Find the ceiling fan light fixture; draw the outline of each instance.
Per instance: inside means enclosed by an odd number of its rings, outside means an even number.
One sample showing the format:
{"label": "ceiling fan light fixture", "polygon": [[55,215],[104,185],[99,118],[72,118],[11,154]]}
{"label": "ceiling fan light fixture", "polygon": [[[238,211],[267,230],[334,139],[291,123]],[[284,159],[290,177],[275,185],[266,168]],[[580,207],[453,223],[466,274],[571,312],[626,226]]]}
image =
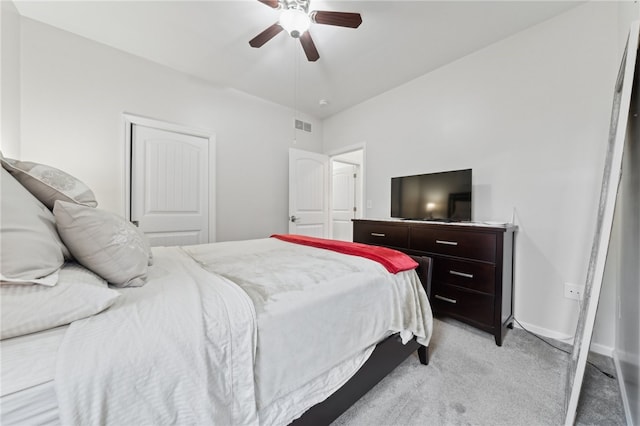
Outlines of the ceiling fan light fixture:
{"label": "ceiling fan light fixture", "polygon": [[283,10],[280,15],[279,24],[283,28],[294,38],[298,38],[309,29],[311,22],[309,15],[302,10],[293,8],[291,9]]}

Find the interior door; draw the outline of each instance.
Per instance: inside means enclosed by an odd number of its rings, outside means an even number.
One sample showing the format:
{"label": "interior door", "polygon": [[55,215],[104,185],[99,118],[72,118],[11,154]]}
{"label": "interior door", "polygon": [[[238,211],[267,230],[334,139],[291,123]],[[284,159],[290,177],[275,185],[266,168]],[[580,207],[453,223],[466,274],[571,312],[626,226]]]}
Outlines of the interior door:
{"label": "interior door", "polygon": [[338,161],[332,161],[332,198],[331,209],[332,235],[333,239],[348,241],[352,241],[353,233],[352,219],[356,218],[356,191],[358,166]]}
{"label": "interior door", "polygon": [[289,233],[325,238],[329,238],[329,208],[328,204],[329,164],[329,157],[325,155],[291,148],[289,152]]}
{"label": "interior door", "polygon": [[147,236],[152,246],[187,245],[205,243],[209,242],[209,189],[208,185],[209,165],[209,142],[206,138],[134,124],[131,133],[132,152],[131,167],[131,219]]}

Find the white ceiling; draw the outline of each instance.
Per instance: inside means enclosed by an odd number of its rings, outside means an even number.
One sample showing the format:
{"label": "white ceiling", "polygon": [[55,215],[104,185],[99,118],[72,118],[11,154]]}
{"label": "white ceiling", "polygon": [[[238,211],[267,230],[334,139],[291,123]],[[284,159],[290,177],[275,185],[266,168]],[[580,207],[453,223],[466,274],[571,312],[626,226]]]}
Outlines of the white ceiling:
{"label": "white ceiling", "polygon": [[[321,58],[315,63],[307,62],[299,42],[283,32],[259,49],[251,48],[247,41],[278,20],[278,12],[254,0],[216,1],[35,1],[15,0],[20,14],[198,77],[221,87],[230,87],[298,110],[319,118],[325,118],[529,27],[564,12],[580,3],[576,1],[335,1],[311,0],[311,10],[330,10],[362,13],[363,23],[357,30],[314,24],[310,30]],[[328,100],[328,105],[320,106],[320,99]]]}

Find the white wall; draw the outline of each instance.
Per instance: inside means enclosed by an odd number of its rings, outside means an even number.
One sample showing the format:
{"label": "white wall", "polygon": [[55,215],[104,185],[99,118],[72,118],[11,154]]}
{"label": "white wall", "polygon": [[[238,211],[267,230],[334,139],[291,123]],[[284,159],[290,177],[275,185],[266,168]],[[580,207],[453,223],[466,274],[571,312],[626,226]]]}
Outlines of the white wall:
{"label": "white wall", "polygon": [[[264,237],[277,232],[286,232],[288,213],[288,150],[294,138],[293,113],[288,109],[228,88],[217,87],[151,62],[23,17],[21,24],[22,44],[21,103],[21,159],[47,163],[67,171],[87,183],[96,193],[100,207],[124,214],[124,149],[122,113],[127,112],[214,132],[217,143],[217,162],[215,166],[217,187],[217,240],[225,240]],[[308,117],[300,117],[313,124],[314,133],[299,132],[296,148],[321,151],[321,124]]]}
{"label": "white wall", "polygon": [[0,120],[1,126],[0,135],[0,148],[5,156],[17,158],[20,154],[20,18],[13,2],[9,0],[0,2],[0,49],[1,53],[0,86]]}
{"label": "white wall", "polygon": [[[593,237],[608,134],[613,88],[619,61],[617,50],[617,7],[615,3],[598,2],[586,4],[486,48],[328,119],[324,123],[324,151],[329,152],[355,143],[366,142],[366,198],[374,206],[364,213],[369,219],[390,217],[390,177],[454,169],[473,168],[474,187],[473,214],[475,220],[511,221],[513,216],[518,228],[515,251],[515,316],[538,332],[557,337],[573,337],[578,315],[578,302],[563,297],[563,283],[568,282],[584,284]],[[606,319],[595,326],[594,341],[608,348],[614,344],[613,316],[615,311],[615,286],[605,285],[600,311]]]}
{"label": "white wall", "polygon": [[627,40],[630,26],[633,21],[640,19],[640,0],[627,0],[619,2],[618,25],[618,30],[619,38],[618,43],[620,54],[621,55]]}

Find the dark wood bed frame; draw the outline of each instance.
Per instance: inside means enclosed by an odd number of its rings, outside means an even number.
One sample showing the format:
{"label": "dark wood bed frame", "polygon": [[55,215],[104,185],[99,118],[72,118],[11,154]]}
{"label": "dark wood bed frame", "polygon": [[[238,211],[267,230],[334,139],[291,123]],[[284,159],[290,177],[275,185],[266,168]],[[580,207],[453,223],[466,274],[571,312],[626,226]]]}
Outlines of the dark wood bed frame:
{"label": "dark wood bed frame", "polygon": [[399,337],[396,333],[377,345],[371,356],[354,376],[335,392],[322,402],[312,407],[300,417],[292,422],[290,426],[315,426],[328,425],[343,413],[401,363],[417,349],[421,364],[428,365],[428,347],[423,346],[413,340],[404,345],[401,342]]}
{"label": "dark wood bed frame", "polygon": [[[414,339],[403,345],[398,334],[394,334],[378,344],[369,358],[352,378],[347,381],[344,385],[322,402],[315,405],[308,410],[300,417],[292,422],[289,426],[315,426],[328,425],[343,413],[414,352],[417,350],[421,364],[428,365],[428,347],[421,345]],[[428,296],[431,282],[432,264],[430,257],[413,257],[419,264],[416,270]]]}

